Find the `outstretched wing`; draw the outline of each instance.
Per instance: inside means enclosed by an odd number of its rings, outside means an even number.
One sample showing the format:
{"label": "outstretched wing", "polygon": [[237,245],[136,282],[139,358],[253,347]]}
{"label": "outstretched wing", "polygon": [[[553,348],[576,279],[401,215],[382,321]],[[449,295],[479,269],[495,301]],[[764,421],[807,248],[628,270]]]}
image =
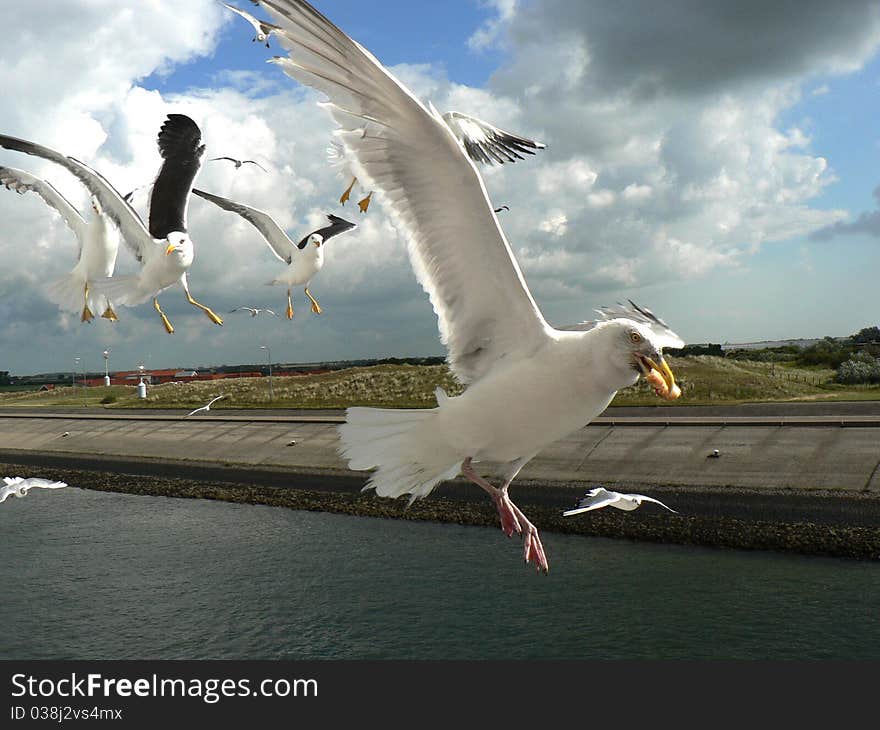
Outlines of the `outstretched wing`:
{"label": "outstretched wing", "polygon": [[160,154],[164,161],[155,181],[150,199],[149,230],[153,238],[164,239],[172,232],[187,232],[186,217],[188,201],[195,177],[201,167],[206,145],[201,144],[201,132],[198,126],[189,116],[170,113],[160,129],[157,140]]}
{"label": "outstretched wing", "polygon": [[645,501],[655,503],[674,513],[677,513],[677,511],[670,508],[659,500],[643,495],[628,495],[631,497],[636,498],[645,503]]}
{"label": "outstretched wing", "polygon": [[45,202],[56,210],[76,235],[81,247],[85,226],[85,221],[73,205],[55,188],[49,182],[36,177],[20,169],[4,167],[0,167],[0,184],[20,194],[31,192],[38,194]]}
{"label": "outstretched wing", "polygon": [[474,382],[504,357],[528,357],[550,338],[550,331],[526,284],[492,208],[480,174],[445,121],[433,110],[428,109],[369,53],[303,0],[260,0],[281,27],[275,35],[291,56],[274,60],[290,76],[325,93],[330,99],[325,105],[342,128],[337,132],[359,177],[384,194],[384,203],[407,240],[411,263],[438,316],[441,340],[447,345],[449,363],[460,382]]}
{"label": "outstretched wing", "polygon": [[275,255],[282,261],[288,264],[292,261],[294,245],[286,234],[268,213],[235,201],[197,189],[193,189],[192,193],[207,200],[228,211],[236,213],[253,225],[261,234]]}
{"label": "outstretched wing", "polygon": [[598,488],[589,491],[585,497],[579,500],[577,508],[563,512],[563,516],[569,516],[581,513],[606,507],[612,504],[618,500],[619,496],[616,492],[612,492],[602,488]]}
{"label": "outstretched wing", "polygon": [[327,217],[331,224],[316,230],[302,238],[297,245],[300,250],[304,249],[311,235],[320,235],[324,244],[331,238],[335,236],[357,227],[357,225],[333,214],[328,214]]}
{"label": "outstretched wing", "polygon": [[501,164],[525,159],[522,154],[534,155],[536,150],[545,149],[545,144],[510,133],[480,119],[455,111],[444,113],[443,118],[464,147],[470,158],[477,163],[492,164]]}
{"label": "outstretched wing", "polygon": [[63,166],[75,176],[100,203],[103,213],[109,217],[119,229],[126,244],[139,261],[143,260],[143,250],[155,244],[139,215],[111,184],[99,173],[73,157],[69,157],[49,148],[21,139],[0,134],[0,146],[34,156],[41,157]]}

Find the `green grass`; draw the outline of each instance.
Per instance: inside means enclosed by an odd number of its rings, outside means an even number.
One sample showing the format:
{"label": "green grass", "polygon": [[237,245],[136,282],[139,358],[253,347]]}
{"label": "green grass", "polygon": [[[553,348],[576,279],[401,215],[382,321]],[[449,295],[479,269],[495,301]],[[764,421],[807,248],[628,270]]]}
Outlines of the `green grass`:
{"label": "green grass", "polygon": [[[148,386],[147,400],[138,399],[136,386],[120,386],[83,388],[57,387],[50,392],[0,392],[0,406],[59,406],[115,409],[136,408],[180,408],[193,409],[222,394],[229,396],[211,408],[268,408],[340,409],[353,405],[412,408],[436,406],[434,391],[439,386],[452,396],[462,391],[445,365],[380,365],[354,368],[321,374],[271,378],[275,398],[270,402],[268,378],[236,378]],[[673,405],[695,405],[773,401],[861,400],[880,399],[880,386],[843,386],[832,383],[833,370],[793,368],[759,362],[726,359],[712,356],[669,359],[684,394]],[[643,378],[636,385],[619,392],[611,405],[659,405],[668,403],[656,397]]]}

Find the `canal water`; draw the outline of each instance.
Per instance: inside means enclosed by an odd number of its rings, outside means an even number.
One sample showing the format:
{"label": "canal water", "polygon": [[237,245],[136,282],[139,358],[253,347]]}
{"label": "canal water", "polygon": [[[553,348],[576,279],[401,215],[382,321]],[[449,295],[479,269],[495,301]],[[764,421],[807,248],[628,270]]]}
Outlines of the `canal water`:
{"label": "canal water", "polygon": [[880,563],[646,543],[546,533],[543,538],[551,563],[550,575],[540,576],[522,562],[520,542],[495,529],[356,517],[206,501],[127,495],[70,488],[56,491],[32,490],[25,499],[9,499],[0,506],[0,608],[4,621],[0,650],[1,659],[628,659],[645,658],[880,659]]}

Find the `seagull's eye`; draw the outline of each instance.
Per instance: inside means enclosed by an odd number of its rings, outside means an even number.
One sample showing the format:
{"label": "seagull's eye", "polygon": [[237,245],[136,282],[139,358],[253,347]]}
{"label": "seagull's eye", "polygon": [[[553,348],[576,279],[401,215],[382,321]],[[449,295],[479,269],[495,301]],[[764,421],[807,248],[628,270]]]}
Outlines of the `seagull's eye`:
{"label": "seagull's eye", "polygon": [[631,342],[635,344],[639,344],[642,340],[642,339],[641,335],[637,332],[634,331],[630,333],[630,338]]}

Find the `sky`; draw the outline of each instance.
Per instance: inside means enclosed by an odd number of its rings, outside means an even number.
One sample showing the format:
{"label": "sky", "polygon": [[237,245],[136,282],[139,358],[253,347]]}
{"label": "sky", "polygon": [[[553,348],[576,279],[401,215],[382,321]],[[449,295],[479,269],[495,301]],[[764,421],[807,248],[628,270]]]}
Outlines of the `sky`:
{"label": "sky", "polygon": [[[876,2],[676,0],[449,0],[445,3],[318,1],[315,6],[372,53],[417,95],[442,111],[459,110],[546,143],[545,151],[516,164],[482,170],[491,199],[510,208],[499,217],[530,288],[548,321],[561,326],[592,318],[594,308],[630,299],[653,310],[689,343],[843,336],[880,322],[880,125],[880,6]],[[167,113],[186,113],[200,125],[207,155],[257,159],[268,169],[205,161],[196,186],[267,211],[297,240],[334,213],[358,223],[358,228],[327,243],[324,267],[310,287],[325,313],[312,315],[301,290],[294,290],[295,319],[255,318],[228,311],[242,305],[285,309],[285,288],[266,286],[282,266],[250,224],[199,199],[191,200],[187,218],[197,255],[188,275],[192,295],[225,317],[222,329],[189,305],[177,286],[159,297],[177,332],[169,336],[149,304],[119,309],[119,321],[83,323],[49,303],[44,290],[76,263],[77,242],[58,214],[37,197],[0,189],[0,369],[17,374],[70,371],[74,366],[100,372],[109,348],[111,370],[264,362],[268,345],[274,363],[443,355],[434,314],[410,267],[403,242],[376,195],[367,214],[338,200],[348,182],[326,154],[335,125],[316,94],[265,62],[282,49],[253,42],[251,25],[213,0],[32,0],[27,3],[0,0],[0,132],[31,140],[84,160],[124,192],[151,183],[161,165],[155,138]],[[89,206],[85,190],[66,170],[47,161],[0,149],[0,163],[45,177],[83,211]],[[115,272],[134,273],[138,265],[123,246]],[[267,20],[266,12],[240,0],[237,5]],[[146,193],[135,202],[146,213]]]}

